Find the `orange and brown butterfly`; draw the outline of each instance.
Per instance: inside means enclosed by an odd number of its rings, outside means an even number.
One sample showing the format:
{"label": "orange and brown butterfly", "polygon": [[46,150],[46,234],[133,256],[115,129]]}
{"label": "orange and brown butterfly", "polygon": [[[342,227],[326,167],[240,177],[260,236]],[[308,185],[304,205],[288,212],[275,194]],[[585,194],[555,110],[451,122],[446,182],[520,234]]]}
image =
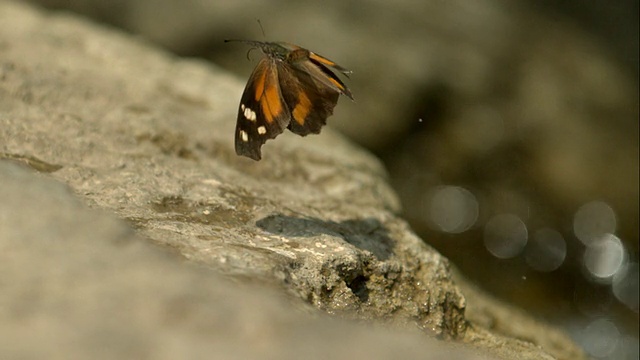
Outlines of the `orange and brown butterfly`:
{"label": "orange and brown butterfly", "polygon": [[294,133],[303,136],[313,133],[318,134],[336,105],[340,94],[344,95],[353,100],[353,96],[347,86],[328,68],[333,68],[348,77],[351,72],[326,58],[301,47],[283,42],[265,42],[246,40],[225,40],[225,42],[236,41],[261,49],[265,56],[260,60],[250,77],[241,98],[237,120],[235,138],[235,149],[237,154],[256,160],[261,160],[261,147],[267,140],[275,138],[287,128]]}

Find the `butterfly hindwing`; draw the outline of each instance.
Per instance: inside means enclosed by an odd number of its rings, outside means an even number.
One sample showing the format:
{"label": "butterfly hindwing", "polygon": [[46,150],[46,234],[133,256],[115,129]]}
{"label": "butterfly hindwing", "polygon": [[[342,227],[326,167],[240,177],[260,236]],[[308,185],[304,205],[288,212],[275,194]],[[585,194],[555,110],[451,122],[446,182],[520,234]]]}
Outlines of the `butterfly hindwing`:
{"label": "butterfly hindwing", "polygon": [[[291,111],[292,119],[288,127],[291,131],[299,135],[304,136],[310,133],[319,133],[326,123],[326,119],[332,114],[340,93],[351,97],[351,94],[337,76],[321,63],[315,62],[311,56],[317,56],[304,48],[296,48],[291,51],[287,57],[286,66],[280,66],[279,70],[281,86],[283,90],[283,95]],[[328,62],[333,63],[325,59]]]}
{"label": "butterfly hindwing", "polygon": [[284,67],[279,68],[279,77],[283,96],[290,110],[291,116],[291,120],[288,125],[289,130],[299,135],[304,136],[310,133],[319,133],[323,125],[325,125],[327,117],[331,115],[338,99],[339,93],[314,80],[309,74],[299,71],[292,67]]}
{"label": "butterfly hindwing", "polygon": [[261,146],[269,139],[273,139],[285,129],[290,122],[291,114],[282,94],[280,84],[278,80],[278,69],[274,59],[264,58],[258,64],[254,70],[246,86],[242,96],[238,113],[236,128],[235,143],[236,153],[257,160],[261,159]]}

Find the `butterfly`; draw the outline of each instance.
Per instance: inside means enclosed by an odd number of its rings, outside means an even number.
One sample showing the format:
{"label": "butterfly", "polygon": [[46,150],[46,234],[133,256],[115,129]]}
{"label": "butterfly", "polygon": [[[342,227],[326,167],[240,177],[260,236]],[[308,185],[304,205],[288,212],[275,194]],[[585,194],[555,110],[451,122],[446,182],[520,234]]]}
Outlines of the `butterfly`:
{"label": "butterfly", "polygon": [[235,41],[244,43],[260,49],[265,56],[258,63],[248,81],[241,98],[237,119],[235,134],[235,150],[238,155],[245,156],[257,161],[261,159],[261,147],[267,140],[275,138],[287,128],[294,133],[303,136],[313,133],[318,134],[336,105],[340,94],[344,95],[353,100],[353,96],[345,84],[328,68],[333,68],[348,77],[351,72],[326,58],[301,47],[283,42],[265,42],[246,40],[225,40],[225,42]]}

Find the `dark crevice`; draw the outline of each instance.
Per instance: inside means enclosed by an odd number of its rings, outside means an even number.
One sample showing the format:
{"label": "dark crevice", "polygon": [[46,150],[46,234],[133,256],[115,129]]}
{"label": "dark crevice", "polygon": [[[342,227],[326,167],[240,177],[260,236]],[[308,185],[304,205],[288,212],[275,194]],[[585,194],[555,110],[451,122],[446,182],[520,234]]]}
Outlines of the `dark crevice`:
{"label": "dark crevice", "polygon": [[353,294],[357,296],[362,303],[366,303],[369,298],[369,290],[367,287],[368,278],[361,275],[346,283],[346,285],[352,290]]}

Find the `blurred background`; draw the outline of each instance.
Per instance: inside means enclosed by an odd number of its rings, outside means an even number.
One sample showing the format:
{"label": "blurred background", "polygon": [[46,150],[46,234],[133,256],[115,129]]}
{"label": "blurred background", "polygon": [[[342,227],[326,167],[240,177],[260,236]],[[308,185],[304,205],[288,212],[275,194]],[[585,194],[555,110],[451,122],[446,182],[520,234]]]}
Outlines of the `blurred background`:
{"label": "blurred background", "polygon": [[[223,43],[224,38],[236,38],[292,42],[323,55],[354,71],[348,83],[357,102],[342,100],[328,123],[381,158],[389,171],[390,181],[402,199],[405,217],[422,238],[449,258],[466,276],[490,292],[566,329],[595,359],[638,359],[639,205],[638,0],[403,0],[381,1],[332,0],[328,1],[186,0],[30,0],[45,8],[72,11],[139,36],[180,56],[204,58],[246,80],[260,55],[253,51],[249,62],[245,45]],[[256,20],[260,19],[266,34],[266,40]]]}

